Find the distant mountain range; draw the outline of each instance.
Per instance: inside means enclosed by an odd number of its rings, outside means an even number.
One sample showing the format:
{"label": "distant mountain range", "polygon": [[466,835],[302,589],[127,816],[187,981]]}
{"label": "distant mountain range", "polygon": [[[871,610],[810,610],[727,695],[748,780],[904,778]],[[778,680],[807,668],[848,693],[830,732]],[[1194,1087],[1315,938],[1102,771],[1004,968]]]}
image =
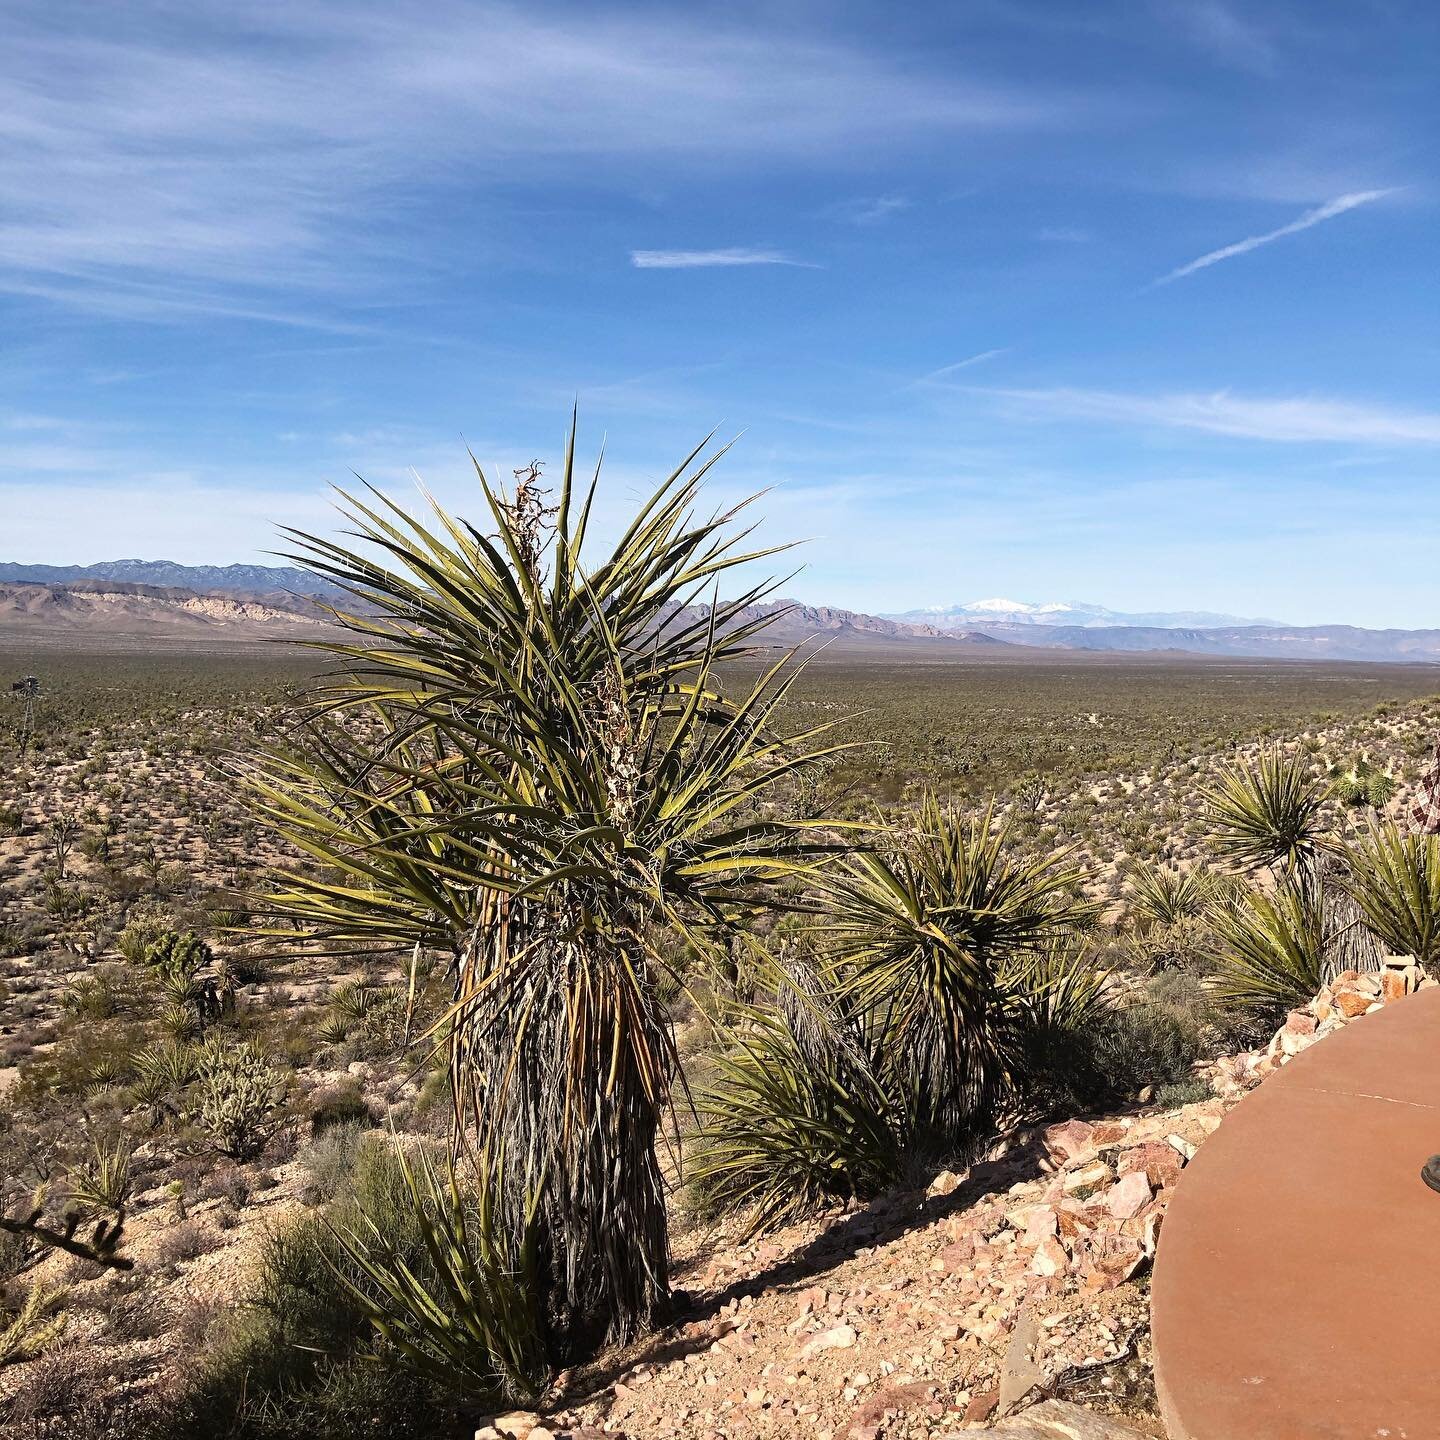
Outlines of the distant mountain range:
{"label": "distant mountain range", "polygon": [[907,611],[887,617],[906,622],[923,622],[945,629],[966,628],[978,622],[1018,625],[1084,627],[1203,628],[1249,626],[1281,627],[1282,622],[1201,611],[1163,612],[1118,612],[1087,602],[1051,602],[1038,604],[993,597],[963,604]]}
{"label": "distant mountain range", "polygon": [[[1068,653],[1183,653],[1221,657],[1440,664],[1440,629],[1372,630],[1346,625],[1297,626],[1198,612],[1121,613],[1090,604],[1040,604],[994,599],[885,617],[779,600],[761,608],[787,611],[765,635],[772,644],[791,645],[812,638],[827,642],[832,653],[894,654],[898,658],[1042,659]],[[166,562],[123,560],[88,566],[40,566],[0,562],[0,638],[39,644],[228,645],[315,634],[327,624],[321,601],[340,593],[321,579],[289,566],[187,566]]]}
{"label": "distant mountain range", "polygon": [[334,596],[336,587],[300,568],[251,565],[189,566],[173,562],[123,559],[88,565],[48,565],[0,562],[0,581],[62,584],[79,581],[109,581],[202,591],[239,592],[250,595],[286,592],[311,596]]}

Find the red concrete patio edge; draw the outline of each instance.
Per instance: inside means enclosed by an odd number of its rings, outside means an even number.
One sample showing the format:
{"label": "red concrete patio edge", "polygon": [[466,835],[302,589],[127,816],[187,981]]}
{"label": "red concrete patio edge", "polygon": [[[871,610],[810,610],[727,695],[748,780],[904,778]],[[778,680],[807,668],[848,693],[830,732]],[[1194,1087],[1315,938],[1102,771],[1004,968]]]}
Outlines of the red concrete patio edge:
{"label": "red concrete patio edge", "polygon": [[1440,1148],[1440,990],[1430,988],[1361,1018],[1310,1048],[1239,1103],[1186,1169],[1162,1231],[1152,1287],[1152,1322],[1157,1385],[1170,1440],[1432,1440],[1440,1435],[1440,1196],[1420,1182],[1419,1167]]}

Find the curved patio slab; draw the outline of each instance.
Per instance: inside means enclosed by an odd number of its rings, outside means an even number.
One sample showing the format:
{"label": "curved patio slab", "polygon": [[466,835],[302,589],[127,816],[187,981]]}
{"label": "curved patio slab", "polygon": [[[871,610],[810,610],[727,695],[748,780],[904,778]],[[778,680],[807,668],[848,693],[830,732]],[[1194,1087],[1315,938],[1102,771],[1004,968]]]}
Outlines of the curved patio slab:
{"label": "curved patio slab", "polygon": [[1420,1166],[1440,1148],[1440,989],[1428,989],[1358,1020],[1297,1057],[1240,1103],[1189,1164],[1165,1219],[1152,1283],[1152,1320],[1157,1386],[1171,1440],[1436,1440],[1440,1435],[1440,1197],[1419,1180]]}

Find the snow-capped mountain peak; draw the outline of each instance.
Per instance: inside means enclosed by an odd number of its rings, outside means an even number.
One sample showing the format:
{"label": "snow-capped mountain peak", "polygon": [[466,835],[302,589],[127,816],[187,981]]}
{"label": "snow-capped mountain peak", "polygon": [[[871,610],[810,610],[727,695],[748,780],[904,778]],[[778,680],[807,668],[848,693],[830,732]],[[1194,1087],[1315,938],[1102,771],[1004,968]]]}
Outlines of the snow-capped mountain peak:
{"label": "snow-capped mountain peak", "polygon": [[1087,627],[1138,626],[1150,628],[1179,628],[1201,626],[1273,625],[1281,622],[1202,611],[1125,613],[1087,602],[1026,602],[1000,597],[995,597],[954,605],[933,607],[890,615],[885,618],[908,621],[925,620],[952,628],[965,622],[1032,625],[1063,625]]}

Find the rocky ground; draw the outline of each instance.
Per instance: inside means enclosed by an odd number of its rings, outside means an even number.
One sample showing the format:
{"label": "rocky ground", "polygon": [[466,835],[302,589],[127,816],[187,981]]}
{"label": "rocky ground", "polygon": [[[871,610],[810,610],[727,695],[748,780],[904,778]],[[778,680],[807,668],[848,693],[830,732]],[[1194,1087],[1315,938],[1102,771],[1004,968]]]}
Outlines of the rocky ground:
{"label": "rocky ground", "polygon": [[576,1377],[547,1417],[518,1412],[493,1419],[476,1440],[617,1436],[730,1440],[800,1435],[822,1440],[933,1440],[979,1430],[1026,1440],[1119,1440],[1128,1436],[1161,1437],[1150,1365],[1148,1277],[1169,1202],[1189,1160],[1244,1094],[1304,1049],[1347,1023],[1432,982],[1401,956],[1377,974],[1346,973],[1289,1018],[1267,1046],[1208,1066],[1215,1097],[1170,1111],[1143,1110],[1018,1132],[967,1170],[940,1172],[923,1190],[905,1191],[746,1243],[719,1232],[691,1235],[678,1263],[689,1321],[633,1349],[606,1369]]}

